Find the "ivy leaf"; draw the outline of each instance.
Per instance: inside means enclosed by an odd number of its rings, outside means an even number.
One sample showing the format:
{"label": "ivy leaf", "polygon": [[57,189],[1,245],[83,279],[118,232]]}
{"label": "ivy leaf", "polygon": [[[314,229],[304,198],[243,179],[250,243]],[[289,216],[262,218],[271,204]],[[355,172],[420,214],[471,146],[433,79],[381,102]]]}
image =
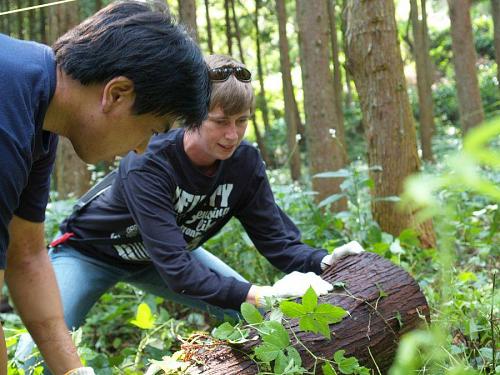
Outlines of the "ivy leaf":
{"label": "ivy leaf", "polygon": [[330,363],[324,363],[322,367],[323,373],[323,375],[338,375],[337,373],[331,365]]}
{"label": "ivy leaf", "polygon": [[268,343],[263,343],[255,348],[255,354],[258,359],[263,362],[267,362],[268,363],[276,359],[280,353],[284,353],[281,351],[283,350],[278,347],[272,344]]}
{"label": "ivy leaf", "polygon": [[340,372],[343,374],[352,374],[356,372],[357,373],[360,366],[359,365],[358,361],[355,357],[351,357],[347,358],[344,356],[345,350],[338,350],[334,355],[334,360],[338,367]]}
{"label": "ivy leaf", "polygon": [[298,366],[302,366],[302,360],[299,353],[294,347],[290,346],[285,350],[287,350],[287,354],[289,358],[293,359],[294,363]]}
{"label": "ivy leaf", "polygon": [[253,305],[249,303],[245,302],[241,305],[241,312],[245,320],[250,324],[257,324],[262,322],[263,318],[261,314],[257,308]]}
{"label": "ivy leaf", "polygon": [[226,340],[235,332],[235,328],[229,323],[225,322],[213,330],[212,335],[216,338],[220,340]]}
{"label": "ivy leaf", "polygon": [[302,299],[302,305],[303,305],[306,312],[313,312],[315,309],[317,305],[318,299],[316,294],[312,287],[309,287],[304,295]]}
{"label": "ivy leaf", "polygon": [[308,314],[299,320],[299,326],[301,330],[316,333],[320,333],[329,339],[330,339],[330,332],[328,324],[316,320],[312,314]]}
{"label": "ivy leaf", "polygon": [[298,318],[306,314],[307,312],[303,305],[298,303],[293,302],[284,300],[280,304],[280,308],[284,315],[285,315],[290,318]]}
{"label": "ivy leaf", "polygon": [[285,328],[281,324],[277,323],[279,324],[274,325],[273,330],[267,334],[263,334],[262,338],[265,343],[272,344],[280,349],[284,349],[290,345],[290,340],[289,335]]}
{"label": "ivy leaf", "polygon": [[321,304],[314,310],[314,315],[315,319],[327,324],[331,324],[339,322],[347,315],[347,311],[342,308],[338,306],[334,306],[329,304]]}
{"label": "ivy leaf", "polygon": [[275,361],[274,368],[274,373],[277,374],[283,374],[288,366],[289,362],[293,362],[293,360],[288,358],[284,353],[282,350],[281,352],[279,352]]}
{"label": "ivy leaf", "polygon": [[130,323],[142,329],[150,329],[154,326],[155,318],[152,313],[150,307],[146,303],[142,303],[137,307],[136,317],[130,320]]}

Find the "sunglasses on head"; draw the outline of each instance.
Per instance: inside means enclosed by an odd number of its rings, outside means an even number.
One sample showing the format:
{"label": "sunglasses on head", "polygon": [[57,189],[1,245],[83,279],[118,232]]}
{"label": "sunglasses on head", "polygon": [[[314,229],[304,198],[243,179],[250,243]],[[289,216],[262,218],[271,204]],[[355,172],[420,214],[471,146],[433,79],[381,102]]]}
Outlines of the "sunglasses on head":
{"label": "sunglasses on head", "polygon": [[247,69],[243,67],[222,66],[224,67],[214,68],[209,70],[209,77],[212,81],[217,82],[221,82],[225,81],[233,74],[235,78],[242,82],[251,82],[251,72]]}

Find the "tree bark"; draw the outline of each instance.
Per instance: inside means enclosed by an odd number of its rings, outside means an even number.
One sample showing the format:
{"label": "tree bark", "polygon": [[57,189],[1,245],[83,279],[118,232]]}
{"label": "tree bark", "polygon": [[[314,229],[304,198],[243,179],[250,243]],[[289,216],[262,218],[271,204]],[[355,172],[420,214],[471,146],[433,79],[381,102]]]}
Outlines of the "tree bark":
{"label": "tree bark", "polygon": [[287,143],[289,155],[290,170],[292,180],[296,181],[300,180],[301,174],[300,152],[297,137],[299,125],[301,121],[294,93],[291,75],[291,67],[289,55],[289,46],[286,31],[287,16],[286,11],[285,0],[276,0],[276,8],[279,30],[280,62],[283,90],[285,113],[285,119],[287,126]]}
{"label": "tree bark", "polygon": [[497,66],[497,81],[500,85],[500,1],[496,0],[491,0],[491,4],[492,16],[494,28],[494,38],[495,54]]}
{"label": "tree bark", "polygon": [[264,124],[265,131],[268,132],[270,131],[270,127],[269,114],[265,93],[264,83],[263,68],[260,41],[259,16],[259,12],[262,4],[262,0],[255,0],[255,8],[254,23],[256,35],[256,48],[257,64],[259,83],[260,89],[258,97],[258,106],[261,111]]}
{"label": "tree bark", "polygon": [[472,28],[470,14],[471,0],[448,0],[450,20],[451,37],[452,41],[453,60],[455,69],[455,76],[459,106],[459,111],[462,128],[464,134],[472,128],[476,126],[484,120],[484,114],[480,94],[476,68],[476,54],[473,39]]}
{"label": "tree bark", "polygon": [[[330,63],[328,43],[329,39],[328,12],[326,0],[320,0],[312,2],[305,0],[296,0],[297,18],[299,29],[299,40],[306,121],[306,140],[311,176],[322,172],[335,171],[345,167],[347,158],[345,149],[344,130],[340,126],[333,100],[334,96],[332,75],[329,67]],[[313,190],[319,193],[316,200],[320,201],[332,195],[340,193],[341,178],[313,178],[312,183]],[[347,203],[345,199],[340,199],[332,205],[333,211],[341,211],[346,209]]]}
{"label": "tree bark", "polygon": [[426,41],[427,37],[424,26],[424,20],[427,16],[424,12],[425,8],[425,0],[421,0],[422,7],[420,10],[416,0],[410,0],[411,11],[410,13],[414,43],[414,50],[417,78],[417,84],[419,103],[419,116],[422,152],[423,159],[427,161],[433,161],[432,144],[432,137],[435,127],[434,123],[433,108],[432,91],[431,87],[432,83],[429,70],[430,59]]}
{"label": "tree bark", "polygon": [[336,107],[339,126],[339,128],[344,129],[344,119],[342,101],[343,94],[341,65],[339,59],[339,45],[337,37],[336,17],[335,4],[335,0],[327,0],[330,32],[330,45],[332,53],[333,71],[334,95],[334,99]]}
{"label": "tree bark", "polygon": [[204,2],[205,6],[206,22],[207,26],[207,40],[209,52],[211,54],[215,53],[214,52],[213,45],[212,32],[210,15],[209,10],[209,0],[205,0]]}
{"label": "tree bark", "polygon": [[[345,288],[337,288],[326,296],[319,297],[319,303],[327,303],[341,307],[348,311],[350,315],[337,324],[330,325],[332,341],[316,334],[300,332],[297,320],[292,319],[287,326],[289,332],[293,332],[310,351],[320,358],[332,359],[336,350],[346,350],[345,357],[355,356],[362,365],[379,371],[383,374],[387,373],[393,361],[399,341],[402,335],[430,321],[429,310],[426,300],[415,280],[401,268],[373,253],[365,253],[344,258],[323,273],[322,278],[331,283],[344,283]],[[192,366],[188,370],[187,374],[222,375],[253,374],[258,373],[258,366],[247,357],[251,349],[260,342],[251,341],[240,347],[231,347],[227,345],[221,345],[209,350],[203,347],[192,350],[184,346],[185,351],[190,350]],[[310,371],[314,368],[314,360],[306,350],[291,336],[292,342],[301,355],[304,368]],[[316,365],[316,373],[321,375],[321,360]]]}
{"label": "tree bark", "polygon": [[178,0],[178,4],[180,20],[188,29],[191,36],[195,41],[199,41],[198,34],[196,18],[196,0]]}
{"label": "tree bark", "polygon": [[[392,202],[384,198],[398,196],[403,192],[403,181],[410,175],[419,171],[419,159],[417,154],[416,133],[407,93],[402,60],[397,37],[394,2],[382,0],[353,0],[347,4],[347,48],[349,69],[352,73],[361,104],[368,148],[369,166],[374,167],[379,166],[379,170],[371,169],[370,174],[375,184],[372,194],[372,210],[373,216],[383,230],[397,236],[403,229],[415,226],[415,219],[412,213],[400,209]],[[422,244],[426,246],[433,246],[436,242],[431,222],[425,222],[418,227]]]}

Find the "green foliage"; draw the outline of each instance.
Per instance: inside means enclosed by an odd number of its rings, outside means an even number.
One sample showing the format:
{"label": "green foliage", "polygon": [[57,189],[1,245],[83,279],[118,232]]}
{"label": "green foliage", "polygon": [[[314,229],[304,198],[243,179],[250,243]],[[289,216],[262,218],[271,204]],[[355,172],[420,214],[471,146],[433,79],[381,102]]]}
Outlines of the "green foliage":
{"label": "green foliage", "polygon": [[330,339],[330,335],[329,324],[338,323],[347,315],[347,311],[346,311],[340,307],[327,304],[318,304],[317,296],[312,288],[309,288],[303,297],[302,304],[289,301],[284,301],[280,303],[280,309],[286,317],[299,319],[299,326],[302,331],[317,333],[320,333],[327,338]]}

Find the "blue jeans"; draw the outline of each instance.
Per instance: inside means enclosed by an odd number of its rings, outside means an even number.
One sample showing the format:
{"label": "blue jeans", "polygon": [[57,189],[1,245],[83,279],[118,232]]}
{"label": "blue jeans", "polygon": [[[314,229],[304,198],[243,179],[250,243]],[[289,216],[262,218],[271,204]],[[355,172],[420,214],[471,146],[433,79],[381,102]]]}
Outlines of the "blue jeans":
{"label": "blue jeans", "polygon": [[[169,289],[155,268],[152,263],[141,268],[137,271],[132,271],[126,268],[111,264],[83,254],[68,245],[61,245],[48,251],[60,290],[66,324],[71,329],[76,329],[82,325],[88,312],[101,296],[118,282],[126,282],[144,291],[184,305],[203,310],[222,320],[225,314],[230,316],[237,317],[239,312],[210,305],[199,300],[175,293]],[[220,275],[233,277],[242,281],[246,281],[243,277],[217,257],[201,248],[192,251],[193,257]]]}
{"label": "blue jeans", "polygon": [[[60,291],[65,321],[69,329],[78,329],[84,322],[87,314],[100,297],[118,282],[126,282],[144,291],[184,305],[203,310],[221,320],[226,315],[236,318],[240,316],[238,310],[224,309],[211,305],[199,300],[175,293],[171,291],[156,270],[152,263],[133,271],[118,265],[114,265],[83,254],[68,245],[61,245],[48,251],[54,270]],[[221,275],[235,278],[242,281],[246,281],[243,277],[217,257],[202,248],[191,251],[191,255],[215,272]],[[19,359],[31,352],[33,341],[26,338],[20,341],[16,353]],[[25,361],[26,368],[35,363],[33,359]]]}

